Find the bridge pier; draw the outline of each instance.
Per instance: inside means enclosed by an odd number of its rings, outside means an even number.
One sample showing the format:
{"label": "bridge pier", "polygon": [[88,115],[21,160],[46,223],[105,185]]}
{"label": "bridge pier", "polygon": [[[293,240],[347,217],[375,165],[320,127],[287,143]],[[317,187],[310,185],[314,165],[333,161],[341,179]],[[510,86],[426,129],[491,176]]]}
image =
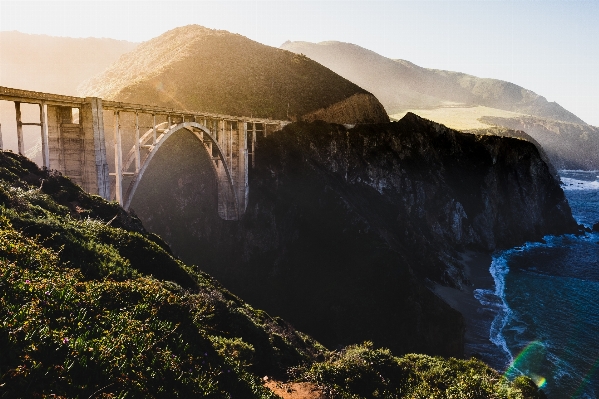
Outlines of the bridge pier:
{"label": "bridge pier", "polygon": [[97,98],[87,98],[79,108],[79,123],[74,123],[72,113],[74,108],[65,106],[48,105],[42,120],[42,150],[45,166],[58,171],[69,177],[83,188],[86,192],[99,195],[108,200],[110,196],[110,190],[106,154],[101,100]]}

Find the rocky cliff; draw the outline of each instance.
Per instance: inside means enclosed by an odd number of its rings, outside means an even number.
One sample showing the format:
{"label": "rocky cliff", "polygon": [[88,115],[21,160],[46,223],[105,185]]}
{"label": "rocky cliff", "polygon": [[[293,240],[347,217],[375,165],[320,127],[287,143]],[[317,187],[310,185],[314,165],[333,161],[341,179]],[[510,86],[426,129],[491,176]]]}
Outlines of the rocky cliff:
{"label": "rocky cliff", "polygon": [[[460,356],[463,350],[463,318],[426,287],[432,281],[458,288],[468,283],[458,259],[459,251],[469,248],[484,252],[509,247],[550,234],[559,234],[578,230],[563,193],[533,144],[519,139],[460,133],[410,114],[397,123],[359,125],[352,129],[322,122],[295,123],[258,143],[256,166],[250,172],[250,197],[247,212],[240,223],[225,222],[216,217],[213,177],[195,172],[202,167],[188,135],[154,166],[157,176],[179,173],[180,179],[159,178],[142,188],[132,205],[149,229],[162,235],[185,260],[199,264],[237,292],[268,311],[279,314],[331,347],[368,339],[399,353],[414,352]],[[181,166],[180,159],[190,159],[189,166]]]}

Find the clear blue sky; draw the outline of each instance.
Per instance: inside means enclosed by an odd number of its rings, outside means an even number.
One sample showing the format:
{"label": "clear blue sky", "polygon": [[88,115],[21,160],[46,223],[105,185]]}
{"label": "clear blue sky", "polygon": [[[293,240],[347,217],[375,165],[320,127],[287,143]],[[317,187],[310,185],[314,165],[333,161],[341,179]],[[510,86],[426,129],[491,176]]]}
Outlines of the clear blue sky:
{"label": "clear blue sky", "polygon": [[334,40],[354,43],[391,58],[402,58],[425,67],[451,70],[510,81],[536,92],[572,111],[588,123],[599,125],[599,0],[515,0],[421,1],[319,1],[165,2],[161,1],[111,2],[62,1],[32,2],[0,1],[0,31],[17,30],[22,32],[75,37],[107,37],[132,41],[145,41],[176,27],[193,23],[241,34],[259,42],[277,47],[287,40],[321,41]]}

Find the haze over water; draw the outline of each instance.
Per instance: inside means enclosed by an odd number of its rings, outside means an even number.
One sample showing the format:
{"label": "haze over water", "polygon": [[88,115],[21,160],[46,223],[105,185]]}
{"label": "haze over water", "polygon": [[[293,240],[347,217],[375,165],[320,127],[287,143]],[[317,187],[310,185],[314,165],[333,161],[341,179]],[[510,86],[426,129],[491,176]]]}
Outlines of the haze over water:
{"label": "haze over water", "polygon": [[[599,269],[599,233],[588,233],[582,236],[547,236],[544,243],[532,243],[495,254],[491,269],[496,285],[495,295],[497,314],[490,332],[490,339],[501,349],[496,362],[512,377],[522,373],[531,377],[552,398],[590,398],[595,399],[599,397]],[[599,171],[575,171],[561,170],[560,174],[565,192],[576,220],[588,227],[599,221]]]}

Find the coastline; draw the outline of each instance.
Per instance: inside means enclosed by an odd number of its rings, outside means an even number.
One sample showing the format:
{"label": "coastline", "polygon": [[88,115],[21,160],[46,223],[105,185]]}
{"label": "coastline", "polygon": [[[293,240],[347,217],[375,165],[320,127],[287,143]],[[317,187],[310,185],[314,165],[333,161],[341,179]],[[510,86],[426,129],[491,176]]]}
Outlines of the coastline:
{"label": "coastline", "polygon": [[500,350],[490,339],[490,329],[497,312],[491,305],[483,305],[475,296],[475,290],[494,292],[495,288],[495,283],[490,271],[492,260],[491,253],[468,251],[461,253],[464,274],[471,284],[461,289],[443,286],[436,283],[432,288],[434,293],[463,315],[465,328],[464,341],[464,358],[476,357],[498,370],[504,368],[504,362],[501,358]]}

